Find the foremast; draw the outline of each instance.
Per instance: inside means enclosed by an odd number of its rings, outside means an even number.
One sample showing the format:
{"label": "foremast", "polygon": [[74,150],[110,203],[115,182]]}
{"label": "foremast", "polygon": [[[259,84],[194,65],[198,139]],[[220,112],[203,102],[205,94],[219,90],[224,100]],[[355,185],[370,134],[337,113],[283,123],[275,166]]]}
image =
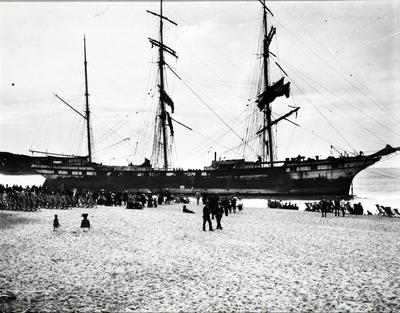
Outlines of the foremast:
{"label": "foremast", "polygon": [[[174,103],[165,90],[165,66],[166,64],[164,55],[164,51],[177,58],[176,52],[172,49],[164,44],[163,31],[163,21],[165,20],[175,25],[178,25],[163,15],[163,1],[160,0],[160,14],[155,13],[147,10],[147,12],[158,17],[159,17],[159,41],[149,38],[152,47],[157,46],[159,57],[158,61],[159,81],[159,116],[157,116],[156,121],[161,126],[156,125],[153,146],[153,155],[156,159],[160,148],[162,148],[162,161],[161,163],[164,170],[168,170],[169,166],[169,149],[170,145],[169,140],[169,134],[173,138],[174,130],[173,132],[172,118],[167,109],[166,104],[170,107],[172,113],[174,113]],[[161,134],[156,133],[161,127]]]}
{"label": "foremast", "polygon": [[[272,121],[272,108],[271,104],[277,97],[285,95],[288,99],[290,91],[290,82],[284,84],[284,79],[283,77],[275,83],[270,84],[270,74],[269,57],[270,53],[269,46],[276,32],[276,28],[272,25],[268,32],[268,14],[273,15],[266,5],[265,0],[259,0],[263,8],[263,45],[262,49],[263,67],[263,87],[256,101],[258,107],[263,115],[263,124],[261,128],[257,133],[257,134],[262,136],[261,145],[261,152],[262,150],[261,160],[270,166],[274,166],[275,158],[275,149],[274,140],[272,132],[272,126],[294,113],[298,111],[299,107],[292,110],[286,114]],[[278,63],[277,66],[283,71]]]}
{"label": "foremast", "polygon": [[[263,0],[263,30],[264,34],[263,43],[263,66],[264,88],[264,92],[266,92],[269,85],[269,47],[268,36],[267,29],[268,31],[267,16],[267,12],[265,2],[265,0]],[[273,166],[274,156],[273,146],[272,127],[268,127],[267,136],[265,131],[262,132],[262,161],[264,162],[268,160],[271,162],[271,166]],[[263,110],[263,128],[271,124],[271,106],[268,102]]]}

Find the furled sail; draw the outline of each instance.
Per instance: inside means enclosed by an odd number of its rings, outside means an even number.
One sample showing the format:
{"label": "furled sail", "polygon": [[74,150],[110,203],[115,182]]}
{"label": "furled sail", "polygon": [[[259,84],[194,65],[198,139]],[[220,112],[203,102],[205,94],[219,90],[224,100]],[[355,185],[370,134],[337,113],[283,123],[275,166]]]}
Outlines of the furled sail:
{"label": "furled sail", "polygon": [[169,128],[170,128],[171,136],[174,136],[174,131],[172,121],[172,119],[169,113],[167,111],[166,114],[168,122]]}
{"label": "furled sail", "polygon": [[290,93],[290,82],[284,84],[284,77],[281,78],[281,79],[270,86],[268,86],[267,90],[259,95],[257,100],[256,101],[257,105],[261,112],[265,107],[268,102],[269,103],[273,102],[276,98],[285,95],[287,99],[288,98]]}
{"label": "furled sail", "polygon": [[174,103],[173,101],[165,91],[166,90],[161,90],[161,97],[163,98],[163,102],[164,102],[170,106],[173,114],[174,112]]}

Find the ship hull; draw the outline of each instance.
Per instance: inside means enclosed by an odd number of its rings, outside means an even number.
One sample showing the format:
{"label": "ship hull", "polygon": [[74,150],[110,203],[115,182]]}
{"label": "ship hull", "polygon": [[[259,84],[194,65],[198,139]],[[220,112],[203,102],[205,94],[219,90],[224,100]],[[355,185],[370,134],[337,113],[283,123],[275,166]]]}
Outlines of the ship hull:
{"label": "ship hull", "polygon": [[118,190],[159,192],[167,189],[174,193],[190,194],[198,190],[203,192],[223,194],[237,194],[243,196],[266,197],[274,196],[284,198],[309,198],[325,196],[333,196],[348,197],[351,184],[353,179],[358,172],[378,161],[381,157],[366,157],[355,157],[295,162],[288,163],[281,166],[269,167],[264,167],[253,164],[252,168],[213,169],[188,171],[165,171],[149,169],[131,169],[127,167],[114,168],[105,166],[73,168],[36,167],[36,171],[46,176],[45,185],[50,188],[65,189],[75,188],[97,190],[101,189],[117,191]]}
{"label": "ship hull", "polygon": [[43,159],[42,157],[36,157],[25,155],[16,154],[8,152],[0,152],[0,174],[13,175],[30,175],[37,174],[31,166],[38,160]]}

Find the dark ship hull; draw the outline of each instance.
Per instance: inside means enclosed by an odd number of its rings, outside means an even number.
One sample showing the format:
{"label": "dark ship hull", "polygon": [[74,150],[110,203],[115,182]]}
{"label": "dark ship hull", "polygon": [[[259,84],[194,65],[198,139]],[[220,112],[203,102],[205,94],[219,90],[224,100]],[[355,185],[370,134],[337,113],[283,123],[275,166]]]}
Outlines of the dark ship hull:
{"label": "dark ship hull", "polygon": [[35,163],[42,160],[46,160],[46,157],[37,157],[12,153],[8,152],[0,152],[0,173],[8,175],[32,175],[37,174],[31,166]]}
{"label": "dark ship hull", "polygon": [[203,170],[176,170],[172,171],[158,170],[143,166],[127,166],[117,167],[94,164],[83,166],[40,164],[32,165],[36,172],[46,177],[45,185],[50,188],[64,189],[73,188],[97,190],[101,189],[110,190],[146,191],[159,192],[167,189],[174,193],[184,193],[189,194],[199,190],[203,192],[223,194],[234,194],[267,197],[271,196],[305,198],[325,196],[333,196],[348,197],[351,184],[353,179],[357,173],[380,160],[382,156],[397,151],[393,148],[388,147],[372,155],[366,156],[345,157],[316,160],[298,158],[276,163],[283,163],[272,167],[255,162],[246,162],[242,160],[213,161],[212,166],[207,167]]}

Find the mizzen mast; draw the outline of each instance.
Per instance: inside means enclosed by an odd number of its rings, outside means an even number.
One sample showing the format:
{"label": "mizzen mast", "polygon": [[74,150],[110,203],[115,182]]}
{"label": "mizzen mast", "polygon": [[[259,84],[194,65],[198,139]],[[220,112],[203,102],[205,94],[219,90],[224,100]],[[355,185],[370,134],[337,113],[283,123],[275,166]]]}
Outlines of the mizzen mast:
{"label": "mizzen mast", "polygon": [[89,95],[88,90],[88,81],[87,68],[86,47],[86,43],[85,34],[84,37],[84,58],[85,78],[85,89],[86,109],[85,113],[86,115],[87,137],[88,151],[88,160],[90,164],[92,161],[91,137],[90,118],[89,99],[88,100]]}

